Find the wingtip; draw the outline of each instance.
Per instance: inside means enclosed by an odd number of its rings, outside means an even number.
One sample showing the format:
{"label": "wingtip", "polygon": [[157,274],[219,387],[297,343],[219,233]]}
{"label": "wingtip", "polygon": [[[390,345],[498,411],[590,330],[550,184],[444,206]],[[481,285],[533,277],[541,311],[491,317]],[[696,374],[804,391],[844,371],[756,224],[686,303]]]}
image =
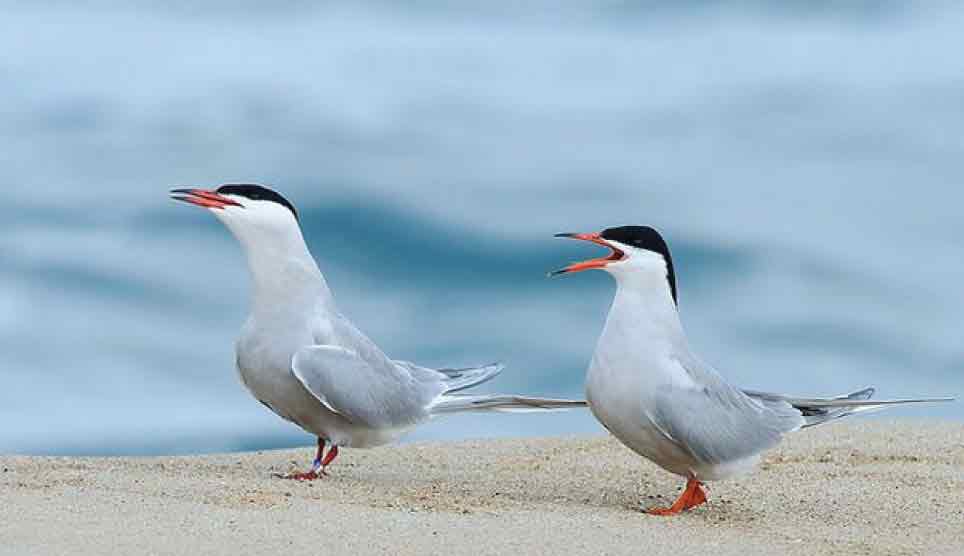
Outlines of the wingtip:
{"label": "wingtip", "polygon": [[876,387],[869,386],[857,391],[847,396],[847,398],[854,399],[861,399],[866,400],[870,399],[874,396],[876,392]]}

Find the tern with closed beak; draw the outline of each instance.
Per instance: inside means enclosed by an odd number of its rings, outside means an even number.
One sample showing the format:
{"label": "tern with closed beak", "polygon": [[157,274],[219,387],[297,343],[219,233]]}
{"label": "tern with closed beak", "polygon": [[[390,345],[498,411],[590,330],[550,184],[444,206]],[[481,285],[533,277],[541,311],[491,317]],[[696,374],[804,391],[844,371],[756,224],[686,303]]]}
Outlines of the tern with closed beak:
{"label": "tern with closed beak", "polygon": [[556,275],[595,269],[605,270],[617,280],[617,291],[586,376],[586,397],[592,413],[623,444],[666,470],[687,479],[686,488],[672,506],[646,509],[653,515],[672,515],[702,504],[707,500],[702,481],[722,479],[753,469],[763,451],[776,445],[786,433],[836,420],[849,415],[896,404],[941,401],[950,399],[869,400],[875,390],[869,388],[834,398],[805,398],[736,388],[692,353],[679,318],[676,274],[670,251],[662,236],[650,226],[627,226],[607,229],[599,233],[561,234],[556,235],[600,244],[610,250],[609,255],[569,266],[551,274]]}
{"label": "tern with closed beak", "polygon": [[260,185],[230,184],[211,190],[192,188],[171,190],[171,198],[210,210],[236,236],[246,256],[254,290],[250,313],[236,346],[236,361],[241,380],[253,396],[273,412],[317,437],[317,453],[310,471],[285,475],[292,479],[311,480],[323,475],[341,447],[370,447],[388,443],[415,426],[443,414],[471,411],[539,411],[584,406],[581,401],[498,395],[465,396],[455,393],[490,380],[503,371],[501,364],[459,369],[433,369],[391,359],[338,310],[331,292],[304,240],[295,207],[279,193]]}

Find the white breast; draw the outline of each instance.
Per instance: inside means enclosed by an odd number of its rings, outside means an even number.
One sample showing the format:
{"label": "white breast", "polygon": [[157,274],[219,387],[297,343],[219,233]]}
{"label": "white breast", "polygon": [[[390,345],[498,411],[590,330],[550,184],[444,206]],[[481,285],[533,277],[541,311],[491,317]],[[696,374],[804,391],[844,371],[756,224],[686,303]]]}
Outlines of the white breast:
{"label": "white breast", "polygon": [[285,334],[273,334],[258,329],[250,323],[244,327],[237,349],[237,363],[241,381],[254,397],[279,416],[297,425],[309,433],[328,440],[335,445],[345,447],[369,447],[389,443],[405,431],[377,430],[352,424],[342,416],[329,410],[303,386],[290,370],[290,362],[298,347],[312,343],[312,335],[306,333],[303,338],[291,333],[292,327],[288,328]]}
{"label": "white breast", "polygon": [[591,411],[606,428],[629,448],[671,472],[686,476],[696,464],[689,455],[663,433],[650,418],[646,403],[657,389],[670,387],[695,388],[693,381],[672,359],[672,352],[676,349],[678,321],[672,327],[656,320],[651,308],[639,305],[618,292],[587,372],[586,395]]}

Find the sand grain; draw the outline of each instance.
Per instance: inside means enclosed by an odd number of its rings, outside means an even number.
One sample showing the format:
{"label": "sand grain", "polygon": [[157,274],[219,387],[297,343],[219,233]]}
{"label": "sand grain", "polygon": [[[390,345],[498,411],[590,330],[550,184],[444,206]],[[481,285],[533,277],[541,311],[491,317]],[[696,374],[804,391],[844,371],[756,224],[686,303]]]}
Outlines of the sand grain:
{"label": "sand grain", "polygon": [[721,556],[733,554],[871,554],[875,555],[964,554],[964,425],[951,423],[866,421],[830,426],[794,435],[769,455],[756,475],[710,485],[710,504],[678,518],[654,518],[638,512],[639,504],[670,503],[683,482],[648,463],[609,438],[540,439],[404,445],[368,451],[346,450],[326,480],[297,484],[270,477],[306,463],[310,450],[161,458],[0,457],[0,554],[181,554],[197,552],[232,555],[283,550],[285,554],[554,554],[558,553],[676,555],[689,549]]}

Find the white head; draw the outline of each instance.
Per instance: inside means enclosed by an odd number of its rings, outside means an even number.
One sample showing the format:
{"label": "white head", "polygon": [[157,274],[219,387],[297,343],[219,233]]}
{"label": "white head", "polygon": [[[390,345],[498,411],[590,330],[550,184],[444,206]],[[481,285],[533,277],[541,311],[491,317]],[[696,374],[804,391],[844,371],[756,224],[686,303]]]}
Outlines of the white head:
{"label": "white head", "polygon": [[318,301],[329,302],[331,296],[324,279],[304,240],[295,207],[280,194],[263,186],[250,184],[227,184],[212,190],[190,188],[171,190],[173,199],[205,208],[214,214],[236,237],[242,246],[255,287],[254,296],[254,311],[267,310],[277,314],[277,307],[289,307],[282,302],[286,300],[298,308],[295,313],[300,315],[306,303]]}
{"label": "white head", "polygon": [[658,231],[648,226],[623,226],[609,229],[596,233],[563,233],[555,236],[589,241],[609,248],[611,252],[608,256],[576,263],[551,273],[552,276],[594,269],[601,269],[610,273],[621,285],[646,287],[653,286],[669,293],[674,304],[677,304],[677,291],[675,271],[668,245]]}
{"label": "white head", "polygon": [[213,190],[191,188],[187,189],[176,189],[171,191],[172,198],[208,209],[226,226],[247,250],[270,251],[287,250],[304,244],[295,207],[280,194],[263,186],[250,184],[225,184]]}

